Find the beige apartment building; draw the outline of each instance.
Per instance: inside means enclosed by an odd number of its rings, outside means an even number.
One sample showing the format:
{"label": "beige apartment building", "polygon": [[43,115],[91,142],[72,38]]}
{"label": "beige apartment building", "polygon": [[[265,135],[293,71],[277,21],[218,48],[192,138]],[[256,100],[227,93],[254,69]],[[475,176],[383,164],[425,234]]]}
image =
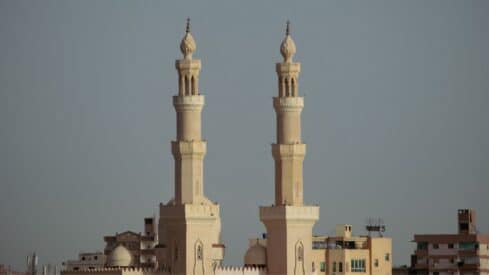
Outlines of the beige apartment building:
{"label": "beige apartment building", "polygon": [[414,235],[414,241],[416,244],[416,249],[411,258],[411,269],[414,274],[439,275],[453,275],[457,274],[470,275],[480,274],[481,275],[489,275],[489,234],[482,234],[478,232],[476,225],[476,214],[474,210],[470,209],[460,209],[457,214],[458,218],[458,234],[418,234]]}
{"label": "beige apartment building", "polygon": [[313,239],[313,251],[314,263],[316,274],[373,274],[384,275],[391,274],[392,270],[392,240],[386,237],[356,236],[352,235],[352,225],[336,225],[336,236],[315,236]]}

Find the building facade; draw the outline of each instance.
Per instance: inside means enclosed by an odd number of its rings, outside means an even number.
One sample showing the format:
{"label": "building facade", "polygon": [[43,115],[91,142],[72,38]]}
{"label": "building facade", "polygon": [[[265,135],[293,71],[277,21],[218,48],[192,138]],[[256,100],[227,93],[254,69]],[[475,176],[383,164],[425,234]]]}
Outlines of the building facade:
{"label": "building facade", "polygon": [[27,272],[16,271],[10,268],[10,266],[6,266],[2,264],[0,264],[0,275],[27,275]]}
{"label": "building facade", "polygon": [[411,269],[417,274],[441,275],[456,274],[470,275],[474,274],[489,275],[489,234],[483,234],[479,233],[476,227],[476,214],[474,210],[470,209],[460,209],[457,214],[458,216],[458,234],[418,234],[414,235],[414,241],[416,244],[416,249],[411,258]]}
{"label": "building facade", "polygon": [[105,267],[106,259],[106,255],[102,252],[94,252],[92,253],[80,253],[77,260],[70,260],[63,262],[63,266],[65,270],[75,271],[78,270],[91,270]]}
{"label": "building facade", "polygon": [[127,231],[104,237],[105,245],[104,253],[107,258],[117,246],[122,245],[129,250],[132,256],[132,261],[131,266],[135,267],[152,268],[156,267],[156,260],[155,247],[158,241],[158,237],[156,227],[155,218],[151,217],[144,218],[144,233],[138,233],[130,231]]}
{"label": "building facade", "polygon": [[387,275],[392,273],[392,239],[381,236],[377,237],[367,236],[352,236],[352,225],[341,224],[336,226],[336,236],[315,236],[312,243],[314,262],[314,268],[315,274],[322,274],[326,275],[335,274],[370,274]]}

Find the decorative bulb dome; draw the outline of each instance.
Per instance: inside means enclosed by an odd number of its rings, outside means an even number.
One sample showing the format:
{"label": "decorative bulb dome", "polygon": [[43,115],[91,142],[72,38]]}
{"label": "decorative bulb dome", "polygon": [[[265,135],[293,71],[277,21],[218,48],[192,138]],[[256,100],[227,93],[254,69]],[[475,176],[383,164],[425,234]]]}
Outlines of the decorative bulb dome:
{"label": "decorative bulb dome", "polygon": [[131,265],[132,261],[132,256],[128,249],[124,247],[124,246],[120,244],[115,248],[109,256],[107,260],[107,265],[111,267],[127,267]]}
{"label": "decorative bulb dome", "polygon": [[182,40],[180,45],[180,49],[185,59],[192,59],[192,55],[193,53],[196,49],[196,44],[194,39],[190,32],[190,18],[187,18],[186,31],[186,33]]}
{"label": "decorative bulb dome", "polygon": [[190,32],[187,32],[183,38],[180,45],[180,49],[185,59],[191,59],[192,57],[193,52],[196,50],[196,44],[194,39]]}
{"label": "decorative bulb dome", "polygon": [[266,256],[266,247],[258,243],[256,243],[256,244],[250,247],[247,251],[245,255],[245,260],[244,262],[245,266],[265,266],[267,265]]}
{"label": "decorative bulb dome", "polygon": [[295,44],[293,40],[289,34],[287,34],[283,41],[282,41],[280,50],[285,62],[292,62],[292,59],[294,55],[296,52],[296,48]]}
{"label": "decorative bulb dome", "polygon": [[290,21],[287,21],[286,26],[286,36],[283,41],[282,41],[280,50],[285,62],[289,63],[292,62],[293,57],[296,52],[296,47],[294,42],[290,35]]}

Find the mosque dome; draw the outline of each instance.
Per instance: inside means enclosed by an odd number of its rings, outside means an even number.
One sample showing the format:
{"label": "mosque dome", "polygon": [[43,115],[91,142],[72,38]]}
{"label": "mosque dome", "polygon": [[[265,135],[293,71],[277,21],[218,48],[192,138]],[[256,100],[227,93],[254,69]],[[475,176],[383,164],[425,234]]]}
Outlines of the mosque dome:
{"label": "mosque dome", "polygon": [[128,249],[126,248],[122,245],[118,245],[112,252],[109,256],[107,260],[107,265],[111,267],[126,267],[131,265],[132,260],[132,256]]}
{"label": "mosque dome", "polygon": [[295,43],[291,37],[290,34],[290,24],[291,23],[287,22],[286,35],[284,39],[281,44],[280,51],[283,57],[285,62],[292,62],[292,59],[296,52],[296,48]]}
{"label": "mosque dome", "polygon": [[244,262],[245,266],[265,266],[267,265],[266,256],[266,247],[258,243],[256,243],[256,244],[250,247],[247,251],[245,255],[245,260]]}
{"label": "mosque dome", "polygon": [[192,55],[193,53],[196,49],[196,44],[194,39],[190,32],[190,19],[187,19],[186,33],[182,40],[180,44],[180,49],[185,59],[192,59]]}

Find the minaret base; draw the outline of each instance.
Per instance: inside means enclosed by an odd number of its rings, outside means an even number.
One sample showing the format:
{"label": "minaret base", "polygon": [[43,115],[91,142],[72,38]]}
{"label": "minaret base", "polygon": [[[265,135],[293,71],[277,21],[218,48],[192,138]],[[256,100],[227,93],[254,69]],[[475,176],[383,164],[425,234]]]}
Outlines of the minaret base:
{"label": "minaret base", "polygon": [[319,206],[296,206],[281,205],[277,206],[260,207],[260,219],[267,229],[267,275],[308,275],[312,273],[312,229],[314,225],[319,218]]}
{"label": "minaret base", "polygon": [[221,265],[224,255],[224,246],[220,242],[220,231],[221,227],[220,216],[220,208],[218,204],[193,204],[173,205],[173,201],[166,205],[160,204],[160,214],[159,229],[160,243],[157,255],[159,267],[176,275],[202,275],[213,274],[216,267]]}

